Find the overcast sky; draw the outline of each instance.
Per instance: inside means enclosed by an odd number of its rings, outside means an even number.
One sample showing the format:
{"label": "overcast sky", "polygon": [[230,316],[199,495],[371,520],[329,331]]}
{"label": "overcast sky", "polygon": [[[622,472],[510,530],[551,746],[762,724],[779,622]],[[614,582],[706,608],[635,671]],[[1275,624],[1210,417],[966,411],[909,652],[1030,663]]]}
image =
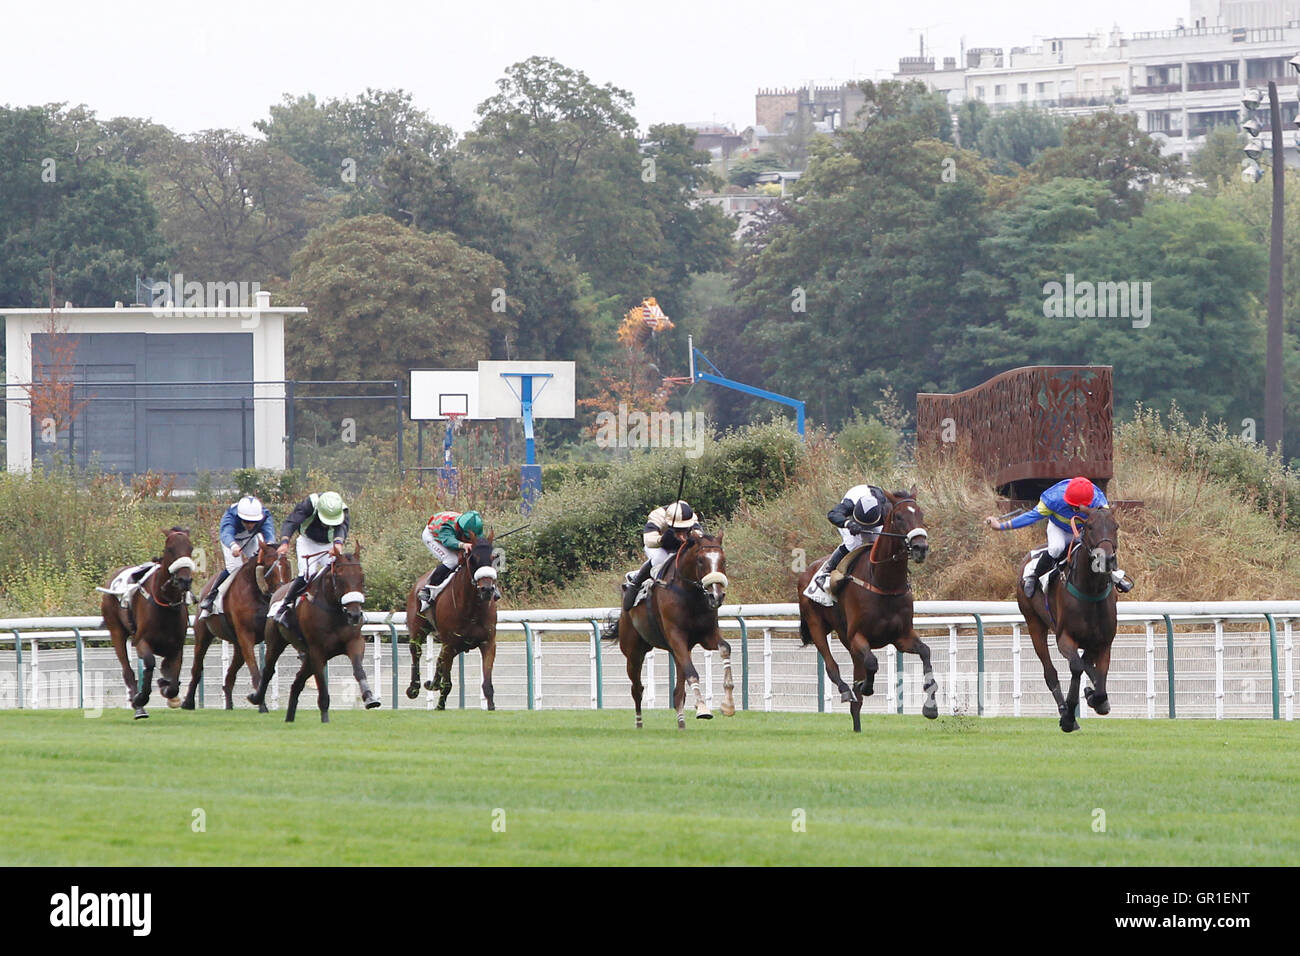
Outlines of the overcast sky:
{"label": "overcast sky", "polygon": [[856,0],[494,0],[449,4],[411,0],[229,0],[208,4],[146,0],[47,3],[0,0],[0,103],[23,105],[62,101],[87,104],[103,118],[124,115],[148,117],[183,133],[224,126],[250,131],[284,92],[346,97],[369,88],[404,88],[437,120],[463,133],[476,121],[475,106],[492,94],[504,67],[533,55],[546,55],[634,93],[639,124],[717,120],[741,128],[754,123],[754,94],[758,88],[884,77],[896,70],[898,56],[916,54],[922,32],[936,57],[956,56],[964,39],[966,47],[1032,45],[1040,37],[1107,32],[1116,24],[1125,32],[1171,29],[1188,14],[1188,0],[1088,0],[913,0],[885,3]]}

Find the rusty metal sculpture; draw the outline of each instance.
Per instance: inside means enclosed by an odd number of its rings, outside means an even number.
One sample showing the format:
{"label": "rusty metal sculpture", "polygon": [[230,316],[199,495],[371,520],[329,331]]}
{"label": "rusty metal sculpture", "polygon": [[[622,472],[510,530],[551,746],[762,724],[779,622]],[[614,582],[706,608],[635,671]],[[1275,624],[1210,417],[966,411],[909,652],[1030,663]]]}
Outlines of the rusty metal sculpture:
{"label": "rusty metal sculpture", "polygon": [[1012,501],[1034,501],[1042,490],[1064,477],[1083,474],[1104,490],[1113,475],[1112,423],[1112,368],[1108,366],[1030,366],[1007,371],[974,388],[954,394],[920,393],[917,397],[917,447],[922,454],[961,454],[976,466],[992,485]]}

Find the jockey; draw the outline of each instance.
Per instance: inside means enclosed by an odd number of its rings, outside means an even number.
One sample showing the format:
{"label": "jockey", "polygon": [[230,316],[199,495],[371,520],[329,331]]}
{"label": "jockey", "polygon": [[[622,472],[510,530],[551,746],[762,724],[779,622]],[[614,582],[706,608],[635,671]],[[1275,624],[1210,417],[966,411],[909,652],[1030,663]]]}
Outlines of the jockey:
{"label": "jockey", "polygon": [[649,514],[642,531],[644,551],[648,560],[635,572],[627,572],[624,588],[624,608],[629,611],[647,577],[657,577],[665,564],[686,542],[695,531],[703,532],[699,517],[686,501],[678,501],[669,505],[657,508]]}
{"label": "jockey", "polygon": [[259,499],[251,495],[242,497],[237,503],[229,507],[222,518],[219,534],[225,565],[219,576],[200,605],[202,609],[210,612],[219,589],[225,580],[244,563],[251,547],[255,553],[259,538],[270,544],[275,543],[275,529],[272,516]]}
{"label": "jockey", "polygon": [[882,530],[886,500],[884,492],[875,486],[863,484],[850,488],[839,503],[828,513],[828,521],[839,530],[842,541],[804,590],[804,596],[830,607],[834,603],[827,589],[831,572],[850,551],[861,546],[873,544]]}
{"label": "jockey", "polygon": [[419,595],[422,611],[426,610],[436,590],[459,565],[459,554],[472,548],[469,535],[481,536],[485,528],[479,512],[473,510],[462,513],[448,510],[432,515],[422,533],[422,542],[440,563],[433,573],[428,584],[421,588]]}
{"label": "jockey", "polygon": [[274,618],[278,623],[286,625],[288,612],[316,573],[333,562],[334,557],[342,553],[342,546],[347,536],[349,525],[349,511],[338,492],[328,491],[320,494],[313,493],[299,503],[283,523],[278,551],[280,555],[287,553],[291,536],[297,531],[298,535],[296,545],[299,573],[292,581],[283,601]]}
{"label": "jockey", "polygon": [[[1047,518],[1047,546],[1022,579],[1027,598],[1033,596],[1038,580],[1065,551],[1074,534],[1070,524],[1072,518],[1085,518],[1081,508],[1099,508],[1110,507],[1105,494],[1086,478],[1081,476],[1060,481],[1043,492],[1036,507],[1010,520],[1001,520],[993,516],[986,516],[985,523],[995,530],[1008,530],[1026,527]],[[1117,589],[1123,593],[1130,591],[1134,584],[1121,569],[1110,573]]]}

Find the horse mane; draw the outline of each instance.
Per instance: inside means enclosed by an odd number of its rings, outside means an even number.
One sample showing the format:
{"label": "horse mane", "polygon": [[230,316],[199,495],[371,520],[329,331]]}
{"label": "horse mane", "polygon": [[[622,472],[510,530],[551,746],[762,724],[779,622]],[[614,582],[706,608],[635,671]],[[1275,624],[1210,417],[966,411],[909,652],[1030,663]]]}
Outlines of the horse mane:
{"label": "horse mane", "polygon": [[188,528],[179,526],[180,525],[175,525],[166,531],[168,534],[180,532],[188,535],[190,532]]}

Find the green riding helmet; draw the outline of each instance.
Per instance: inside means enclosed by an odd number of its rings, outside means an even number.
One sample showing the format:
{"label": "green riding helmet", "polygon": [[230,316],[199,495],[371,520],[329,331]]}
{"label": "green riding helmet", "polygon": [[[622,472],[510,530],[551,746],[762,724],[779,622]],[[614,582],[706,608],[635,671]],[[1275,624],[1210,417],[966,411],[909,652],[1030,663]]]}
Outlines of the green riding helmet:
{"label": "green riding helmet", "polygon": [[328,526],[337,526],[343,523],[344,517],[344,511],[346,507],[342,498],[337,492],[328,491],[320,495],[316,502],[317,515],[322,523]]}
{"label": "green riding helmet", "polygon": [[460,515],[456,520],[456,524],[459,529],[467,534],[471,532],[477,536],[482,536],[484,529],[484,525],[481,515],[476,511],[471,510]]}

